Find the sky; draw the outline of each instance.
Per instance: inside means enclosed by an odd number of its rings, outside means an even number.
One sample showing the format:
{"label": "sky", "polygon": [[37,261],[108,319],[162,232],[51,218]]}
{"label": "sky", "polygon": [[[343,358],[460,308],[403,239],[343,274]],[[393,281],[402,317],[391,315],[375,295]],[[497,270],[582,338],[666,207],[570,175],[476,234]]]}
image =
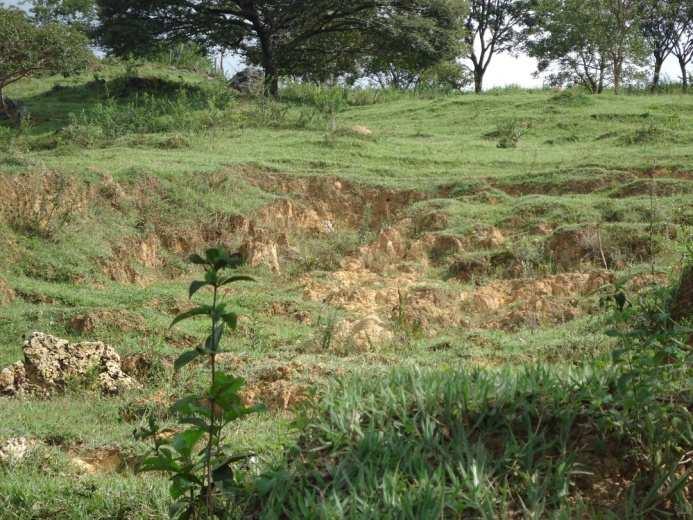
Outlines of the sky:
{"label": "sky", "polygon": [[[543,83],[542,79],[533,77],[536,67],[536,61],[528,56],[522,55],[515,57],[508,54],[495,56],[489,67],[485,80],[485,89],[515,85],[527,88],[542,87]],[[665,64],[663,71],[663,78],[675,81],[679,78],[680,72],[677,62],[670,57]],[[229,59],[226,64],[227,73],[234,72],[244,67],[237,59]],[[22,0],[0,0],[0,4],[18,5],[22,3]]]}

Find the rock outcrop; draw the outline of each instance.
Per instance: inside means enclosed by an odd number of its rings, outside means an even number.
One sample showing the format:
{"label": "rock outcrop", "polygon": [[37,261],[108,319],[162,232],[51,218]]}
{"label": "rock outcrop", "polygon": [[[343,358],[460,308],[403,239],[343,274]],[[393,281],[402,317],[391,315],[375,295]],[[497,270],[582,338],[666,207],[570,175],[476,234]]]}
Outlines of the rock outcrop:
{"label": "rock outcrop", "polygon": [[84,342],[71,344],[67,341],[36,331],[29,336],[23,347],[24,361],[16,363],[0,371],[0,394],[13,395],[26,393],[42,395],[49,395],[64,388],[69,381],[94,375],[96,385],[104,394],[115,394],[138,386],[137,382],[122,371],[120,357],[114,349],[101,342]]}
{"label": "rock outcrop", "polygon": [[262,70],[257,68],[249,67],[235,74],[230,81],[229,85],[234,89],[244,94],[253,93],[259,93],[263,90],[265,76]]}
{"label": "rock outcrop", "polygon": [[0,442],[0,465],[7,465],[12,466],[21,462],[31,450],[31,443],[26,437],[16,437]]}

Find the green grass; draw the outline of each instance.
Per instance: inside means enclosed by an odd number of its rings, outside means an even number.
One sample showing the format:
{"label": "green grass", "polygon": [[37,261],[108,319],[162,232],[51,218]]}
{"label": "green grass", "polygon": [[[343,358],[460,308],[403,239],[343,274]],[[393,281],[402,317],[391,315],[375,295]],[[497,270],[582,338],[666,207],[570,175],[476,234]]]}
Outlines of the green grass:
{"label": "green grass", "polygon": [[[641,450],[657,453],[663,465],[672,463],[678,455],[664,439],[684,421],[690,421],[690,415],[642,415],[636,402],[622,410],[624,388],[618,374],[605,370],[556,373],[537,367],[499,372],[443,370],[425,371],[400,370],[379,378],[357,378],[334,388],[314,415],[301,425],[302,433],[295,448],[257,483],[258,501],[248,506],[258,508],[263,518],[298,517],[321,518],[503,518],[518,515],[530,518],[618,517],[619,513],[631,518],[669,513],[682,518],[692,510],[680,488],[667,509],[662,496],[667,487],[660,480],[662,468],[642,468]],[[682,445],[691,440],[690,423],[680,431]]]}
{"label": "green grass", "polygon": [[[33,117],[21,132],[0,125],[0,190],[5,192],[0,213],[0,368],[21,359],[22,337],[36,329],[72,340],[102,340],[123,354],[143,353],[166,364],[205,334],[200,323],[168,329],[172,317],[187,306],[184,288],[193,275],[185,256],[219,242],[236,249],[247,237],[250,220],[277,246],[281,273],[262,266],[244,270],[259,280],[230,295],[243,318],[237,336],[227,340],[228,369],[245,377],[262,398],[281,401],[286,388],[306,393],[306,412],[276,406],[232,432],[240,447],[258,452],[265,485],[249,470],[239,502],[244,513],[262,517],[369,518],[501,517],[510,513],[536,518],[633,517],[650,506],[651,462],[660,448],[634,414],[604,401],[617,375],[603,359],[616,345],[599,301],[607,289],[565,294],[541,285],[497,311],[475,308],[478,288],[511,291],[513,286],[602,270],[605,258],[614,281],[636,297],[633,281],[655,269],[658,285],[676,280],[693,221],[693,96],[680,93],[590,96],[577,92],[498,90],[483,95],[360,90],[347,93],[336,132],[329,133],[317,90],[290,85],[279,101],[270,102],[228,94],[220,80],[157,65],[141,65],[135,73],[118,64],[103,63],[94,71],[70,78],[45,78],[16,84],[7,94],[26,103]],[[70,450],[114,447],[136,458],[145,448],[130,435],[141,418],[124,420],[122,410],[141,409],[166,417],[164,401],[196,387],[206,368],[197,365],[174,382],[169,372],[158,373],[139,391],[108,399],[77,389],[49,400],[1,398],[0,440],[25,435],[40,445],[25,464],[0,471],[0,518],[160,518],[166,507],[166,482],[157,476],[138,477],[130,470],[84,477],[69,464]],[[581,472],[613,446],[643,474],[624,473],[623,495],[599,497],[577,486],[589,477]],[[325,333],[374,313],[393,331],[392,340],[359,348]],[[398,258],[374,259],[372,268],[346,272],[341,260],[361,258],[389,225],[398,228],[405,239]],[[325,284],[363,274],[324,298],[309,295],[308,281]],[[498,148],[507,121],[522,129],[515,147]],[[284,227],[276,206],[263,218],[264,207],[288,199],[295,214]],[[680,493],[673,502],[656,507],[674,515],[691,509]],[[501,231],[506,241],[492,244],[478,237],[493,227]],[[453,267],[472,262],[483,267],[465,280]],[[430,300],[397,302],[398,292],[431,294]],[[578,251],[566,266],[555,259],[567,246]],[[3,279],[16,297],[2,306]],[[685,446],[688,425],[684,419],[678,446]],[[89,330],[80,330],[75,319],[90,318]],[[569,236],[568,245],[551,245],[558,236]],[[616,413],[625,421],[621,430],[611,421]],[[371,129],[371,136],[351,130],[356,125]],[[608,475],[596,466],[594,480]]]}

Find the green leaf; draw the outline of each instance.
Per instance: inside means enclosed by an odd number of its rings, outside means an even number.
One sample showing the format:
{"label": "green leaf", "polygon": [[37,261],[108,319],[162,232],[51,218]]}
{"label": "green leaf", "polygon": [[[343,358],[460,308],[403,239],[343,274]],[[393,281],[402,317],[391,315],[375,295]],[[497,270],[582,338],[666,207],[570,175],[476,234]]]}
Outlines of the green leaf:
{"label": "green leaf", "polygon": [[180,433],[175,436],[171,444],[172,448],[178,452],[182,457],[189,458],[195,446],[205,434],[204,430],[197,428],[191,428]]}
{"label": "green leaf", "polygon": [[236,330],[237,326],[238,318],[237,314],[233,312],[228,312],[221,316],[221,318],[226,325],[232,330]]}
{"label": "green leaf", "polygon": [[239,275],[240,276],[231,276],[226,278],[220,282],[219,287],[221,287],[232,283],[244,281],[253,282],[257,281],[252,277]]}
{"label": "green leaf", "polygon": [[206,352],[211,354],[218,352],[219,348],[218,348],[223,334],[224,326],[223,322],[215,325],[213,334],[206,339],[204,347]]}
{"label": "green leaf", "polygon": [[184,416],[188,422],[196,416],[200,416],[208,418],[210,417],[210,413],[209,408],[200,404],[201,400],[199,397],[193,396],[188,396],[177,401],[172,405],[170,409],[172,413]]}
{"label": "green leaf", "polygon": [[192,489],[197,487],[195,483],[190,480],[183,475],[176,475],[171,479],[170,494],[174,500],[179,498],[187,493]]}
{"label": "green leaf", "polygon": [[185,352],[178,357],[174,363],[174,368],[175,372],[177,372],[203,354],[204,353],[196,349],[189,351]]}
{"label": "green leaf", "polygon": [[210,284],[206,283],[208,282],[198,281],[193,281],[190,286],[189,289],[189,298],[190,298],[202,288]]}
{"label": "green leaf", "polygon": [[177,472],[180,470],[180,466],[167,452],[163,452],[158,455],[147,458],[141,462],[137,468],[137,473],[156,471],[173,472]]}
{"label": "green leaf", "polygon": [[170,326],[171,327],[175,326],[178,323],[192,317],[203,315],[211,315],[212,311],[212,306],[205,305],[194,308],[179,315],[174,319]]}

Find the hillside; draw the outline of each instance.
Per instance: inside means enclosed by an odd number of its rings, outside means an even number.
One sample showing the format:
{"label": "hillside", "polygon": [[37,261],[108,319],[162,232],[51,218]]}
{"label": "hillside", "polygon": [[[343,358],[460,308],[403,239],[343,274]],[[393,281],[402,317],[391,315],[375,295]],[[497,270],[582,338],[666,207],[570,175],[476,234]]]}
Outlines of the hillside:
{"label": "hillside", "polygon": [[[677,283],[693,224],[693,96],[674,93],[589,96],[578,92],[505,90],[478,95],[429,92],[352,91],[340,97],[336,131],[329,131],[320,91],[291,85],[277,103],[230,94],[218,79],[152,65],[130,68],[105,64],[87,75],[19,83],[8,94],[28,105],[32,120],[20,133],[0,127],[0,368],[22,360],[23,337],[36,330],[72,341],[102,341],[116,349],[143,387],[111,398],[76,386],[53,398],[1,398],[0,440],[22,436],[41,446],[0,484],[0,508],[12,518],[157,518],[165,508],[166,480],[136,476],[130,469],[143,447],[131,431],[151,414],[174,427],[165,407],[200,381],[201,364],[172,380],[170,367],[177,352],[203,338],[203,326],[195,322],[169,329],[173,316],[190,307],[184,291],[194,272],[185,259],[216,243],[240,250],[248,264],[242,271],[257,278],[230,295],[242,317],[237,336],[227,340],[223,364],[247,380],[246,400],[265,403],[269,410],[242,423],[234,437],[239,446],[258,453],[266,467],[277,465],[293,442],[316,450],[329,436],[333,459],[314,462],[322,476],[348,454],[338,449],[353,432],[340,421],[362,412],[379,432],[389,424],[379,413],[395,418],[426,401],[440,428],[426,456],[411,445],[384,442],[388,450],[412,450],[410,474],[419,475],[428,457],[470,458],[478,438],[460,432],[448,412],[479,386],[488,385],[487,394],[469,399],[476,418],[509,447],[503,428],[482,413],[493,407],[518,414],[517,454],[494,455],[516,468],[489,480],[498,500],[478,494],[454,511],[482,516],[530,514],[589,514],[627,507],[629,483],[641,473],[627,464],[600,474],[592,466],[606,448],[583,454],[587,473],[563,488],[557,483],[561,469],[545,462],[590,445],[591,426],[578,409],[565,423],[512,400],[546,390],[551,413],[568,409],[576,396],[562,386],[564,380],[590,380],[590,361],[606,359],[616,340],[606,333],[609,319],[600,303],[618,287],[635,301],[640,292]],[[351,517],[439,517],[445,509],[428,508],[422,480],[396,482],[398,470],[379,458],[366,476],[340,465],[334,480],[354,478],[325,503],[305,505],[304,514],[338,518],[340,495]],[[392,477],[392,496],[403,498],[411,485],[413,503],[362,511],[356,489],[382,489],[381,473]],[[335,416],[322,433],[290,426],[305,405]],[[564,449],[549,447],[552,429],[572,428],[574,422],[589,431],[583,438],[563,437]],[[450,500],[447,477],[429,474],[431,495]],[[302,508],[274,493],[270,506],[291,516]],[[292,466],[297,497],[315,484],[296,476],[306,469]],[[428,423],[415,413],[411,425],[402,417],[402,431],[424,431]],[[543,463],[532,467],[530,442],[544,443]],[[448,442],[464,440],[466,452],[446,453]],[[262,516],[256,499],[247,497],[246,505]],[[387,504],[387,490],[369,504]],[[547,372],[522,376],[524,366]],[[368,448],[361,445],[358,460],[368,460]],[[539,488],[549,501],[531,499]],[[681,501],[668,510],[685,511]]]}

